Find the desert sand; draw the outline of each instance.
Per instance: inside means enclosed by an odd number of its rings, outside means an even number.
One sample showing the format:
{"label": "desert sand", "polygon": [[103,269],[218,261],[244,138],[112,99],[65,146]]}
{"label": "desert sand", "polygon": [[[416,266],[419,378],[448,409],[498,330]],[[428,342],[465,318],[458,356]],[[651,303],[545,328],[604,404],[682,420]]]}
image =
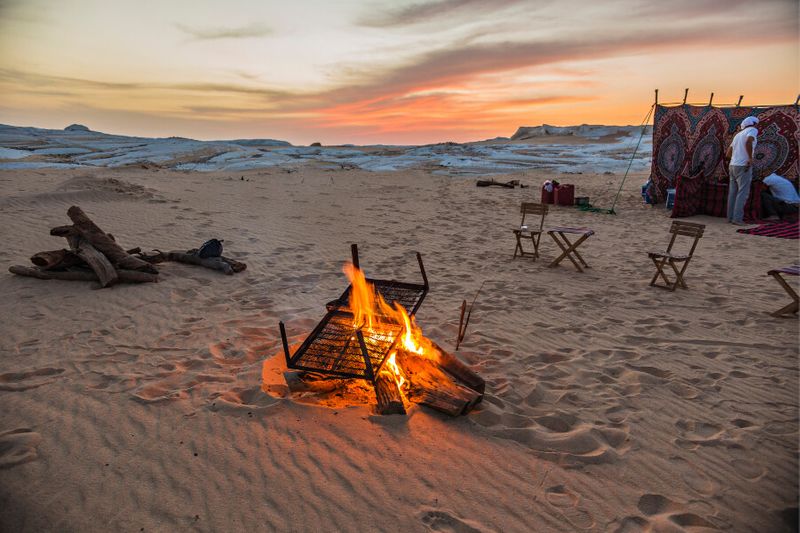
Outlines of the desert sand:
{"label": "desert sand", "polygon": [[[589,226],[597,232],[580,248],[592,269],[579,275],[568,262],[547,268],[558,249],[552,241],[542,240],[542,260],[512,259],[519,202],[539,199],[538,185],[553,174],[533,170],[496,176],[534,185],[526,189],[477,189],[473,179],[451,177],[423,169],[380,173],[308,164],[288,172],[283,168],[207,173],[135,168],[18,169],[0,171],[0,226],[3,230],[0,318],[0,528],[4,531],[625,531],[790,531],[796,526],[798,493],[798,320],[771,318],[786,296],[765,271],[797,261],[797,241],[740,235],[722,219],[694,217],[708,227],[687,273],[688,289],[672,293],[647,286],[654,270],[645,252],[667,246],[670,219],[663,207],[644,207],[639,194],[642,172],[627,181],[614,216],[555,207],[547,224]],[[293,343],[300,342],[324,314],[324,305],[348,284],[341,270],[352,242],[359,243],[362,265],[369,276],[419,281],[414,251],[422,253],[432,289],[416,317],[426,335],[452,351],[461,303],[485,283],[458,356],[487,380],[487,397],[466,417],[450,418],[414,405],[407,416],[378,417],[365,401],[341,399],[334,403],[280,396],[281,357],[278,321],[285,321]],[[48,229],[65,223],[68,206],[77,204],[126,247],[171,249],[195,247],[211,236],[225,239],[225,254],[249,264],[245,272],[231,277],[185,265],[163,264],[160,283],[92,290],[89,283],[18,278],[4,271],[38,251],[63,247]],[[599,206],[611,200],[620,175],[557,175]]]}

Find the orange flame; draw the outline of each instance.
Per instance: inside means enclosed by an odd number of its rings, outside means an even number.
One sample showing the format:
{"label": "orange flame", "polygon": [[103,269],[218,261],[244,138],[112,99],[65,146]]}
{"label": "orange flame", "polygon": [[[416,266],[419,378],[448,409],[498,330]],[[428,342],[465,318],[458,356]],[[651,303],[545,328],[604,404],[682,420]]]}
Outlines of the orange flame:
{"label": "orange flame", "polygon": [[[367,281],[362,271],[350,263],[346,263],[343,270],[351,282],[352,287],[349,299],[349,310],[354,316],[354,327],[364,329],[371,335],[382,335],[389,339],[394,340],[389,328],[381,326],[385,324],[399,325],[403,327],[400,340],[402,349],[418,355],[424,355],[432,351],[432,344],[423,334],[413,318],[409,316],[405,309],[395,302],[394,306],[387,304],[383,298],[375,289],[374,285]],[[397,363],[396,358],[396,352],[392,352],[387,359],[383,368],[390,370],[400,388],[405,382],[404,373]]]}

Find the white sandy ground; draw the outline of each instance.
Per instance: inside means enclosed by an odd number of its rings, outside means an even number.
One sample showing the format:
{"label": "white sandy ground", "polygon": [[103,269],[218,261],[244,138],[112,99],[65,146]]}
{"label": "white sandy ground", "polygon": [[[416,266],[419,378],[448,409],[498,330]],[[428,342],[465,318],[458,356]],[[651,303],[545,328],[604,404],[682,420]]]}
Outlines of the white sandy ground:
{"label": "white sandy ground", "polygon": [[[765,272],[798,260],[797,241],[740,235],[722,219],[695,217],[709,226],[686,276],[691,290],[671,293],[647,286],[653,270],[645,251],[666,246],[670,221],[663,209],[641,206],[642,173],[627,182],[615,217],[556,207],[547,223],[591,226],[598,233],[580,248],[592,268],[580,275],[567,263],[547,269],[557,247],[543,240],[543,261],[511,260],[519,201],[538,198],[538,189],[477,189],[473,181],[422,171],[374,173],[308,164],[289,174],[281,167],[244,172],[184,172],[148,169],[0,170],[1,265],[24,264],[33,252],[63,247],[47,230],[67,222],[66,209],[76,203],[124,245],[166,249],[194,247],[209,237],[225,238],[226,253],[249,264],[246,272],[232,277],[186,265],[163,264],[161,283],[91,291],[88,283],[45,281],[0,275],[0,531],[625,531],[790,531],[796,526],[798,491],[798,320],[773,318],[767,313],[787,303],[782,290]],[[353,241],[360,244],[362,266],[370,276],[418,281],[414,250],[423,254],[432,289],[417,316],[427,335],[452,350],[460,303],[486,281],[459,356],[487,379],[487,397],[474,413],[454,420],[415,406],[407,417],[377,417],[363,404],[329,407],[277,398],[261,391],[262,375],[274,383],[281,362],[278,320],[285,320],[293,343],[302,340],[324,313],[324,305],[347,285],[340,269]],[[597,205],[609,200],[619,177],[599,174],[568,177]],[[541,171],[506,175],[536,185],[549,176]]]}

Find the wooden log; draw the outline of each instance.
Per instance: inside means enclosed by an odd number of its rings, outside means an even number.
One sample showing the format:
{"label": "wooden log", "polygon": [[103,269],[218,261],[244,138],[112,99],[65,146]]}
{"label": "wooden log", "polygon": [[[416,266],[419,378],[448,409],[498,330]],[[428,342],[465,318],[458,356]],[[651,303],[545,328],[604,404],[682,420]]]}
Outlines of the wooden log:
{"label": "wooden log", "polygon": [[[45,280],[91,281],[99,281],[97,275],[91,271],[79,271],[81,270],[67,271],[41,270],[40,269],[19,265],[15,265],[8,268],[9,272],[17,275]],[[157,282],[158,278],[157,275],[138,271],[124,270],[118,270],[117,273],[119,281],[127,283],[134,283]]]}
{"label": "wooden log", "polygon": [[62,249],[59,250],[45,251],[34,254],[30,259],[33,264],[46,270],[57,269],[64,269],[72,267],[85,265],[84,261],[70,250]]}
{"label": "wooden log", "polygon": [[62,237],[66,237],[70,235],[73,235],[77,234],[77,230],[71,225],[67,225],[63,226],[60,226],[50,229],[50,235],[55,236]]}
{"label": "wooden log", "polygon": [[463,386],[456,382],[454,377],[450,374],[436,361],[423,356],[419,356],[400,350],[398,354],[398,363],[405,373],[410,383],[408,390],[408,399],[413,402],[423,404],[452,416],[456,416],[467,413],[483,398],[482,394],[470,388]]}
{"label": "wooden log", "polygon": [[468,413],[476,403],[475,398],[478,395],[474,391],[462,387],[465,391],[469,390],[469,392],[464,394],[454,394],[451,390],[427,389],[421,390],[416,397],[416,401],[419,403],[451,416],[460,416]]}
{"label": "wooden log", "polygon": [[246,270],[247,266],[245,263],[223,256],[220,256],[222,260],[230,265],[234,273],[238,273]]}
{"label": "wooden log", "polygon": [[82,237],[108,258],[111,263],[123,269],[135,270],[157,274],[158,272],[152,265],[141,259],[129,254],[115,242],[116,241],[98,227],[78,206],[73,206],[68,209],[67,214],[72,221],[75,229]]}
{"label": "wooden log", "polygon": [[406,413],[399,388],[392,374],[388,372],[380,372],[376,378],[374,383],[374,387],[377,401],[377,412],[381,415],[387,415],[398,414],[405,415]]}
{"label": "wooden log", "polygon": [[67,239],[74,253],[88,264],[97,277],[101,287],[104,288],[118,281],[118,275],[114,267],[105,256],[87,241],[81,237],[74,235],[70,235]]}
{"label": "wooden log", "polygon": [[198,256],[179,251],[164,252],[165,260],[200,266],[211,269],[220,271],[228,275],[234,274],[234,270],[231,265],[219,257],[209,258],[202,258]]}
{"label": "wooden log", "polygon": [[436,351],[437,361],[441,367],[460,382],[482,395],[485,393],[485,380],[469,368],[456,357],[443,349],[435,342],[431,341]]}
{"label": "wooden log", "polygon": [[328,393],[346,386],[346,380],[316,373],[296,370],[288,370],[283,373],[284,378],[291,393],[297,393],[311,392],[315,393]]}

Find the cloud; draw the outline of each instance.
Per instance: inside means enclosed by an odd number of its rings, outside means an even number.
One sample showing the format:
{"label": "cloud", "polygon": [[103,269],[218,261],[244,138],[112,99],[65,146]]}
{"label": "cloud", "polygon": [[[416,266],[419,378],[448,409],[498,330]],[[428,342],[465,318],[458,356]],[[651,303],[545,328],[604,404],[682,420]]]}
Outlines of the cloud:
{"label": "cloud", "polygon": [[176,22],[175,27],[196,40],[240,39],[245,38],[263,37],[271,34],[272,30],[268,27],[260,23],[253,23],[246,26],[232,27],[204,28],[192,28]]}
{"label": "cloud", "polygon": [[384,28],[394,26],[405,26],[428,21],[445,15],[450,16],[456,13],[469,11],[469,16],[476,16],[482,13],[494,12],[505,7],[520,3],[524,0],[496,0],[492,1],[482,0],[439,0],[434,2],[425,2],[415,4],[376,15],[363,18],[359,23],[364,26]]}

